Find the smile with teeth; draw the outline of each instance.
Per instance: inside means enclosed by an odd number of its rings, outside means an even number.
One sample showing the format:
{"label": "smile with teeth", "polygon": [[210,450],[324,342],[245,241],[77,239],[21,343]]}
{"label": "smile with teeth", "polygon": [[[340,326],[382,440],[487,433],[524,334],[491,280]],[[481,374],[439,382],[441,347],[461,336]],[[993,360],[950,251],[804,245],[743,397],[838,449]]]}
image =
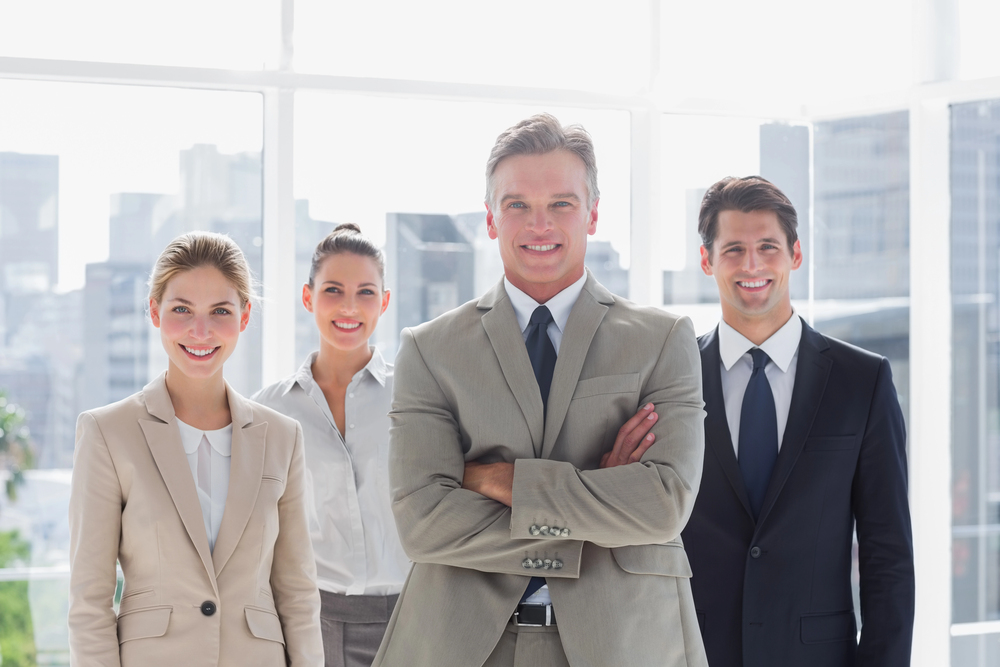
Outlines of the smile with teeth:
{"label": "smile with teeth", "polygon": [[753,281],[737,281],[737,284],[744,288],[750,289],[754,289],[762,287],[768,284],[771,280],[763,279]]}
{"label": "smile with teeth", "polygon": [[215,347],[202,349],[193,348],[186,346],[182,346],[189,354],[198,357],[204,357],[209,355],[215,352],[219,348]]}
{"label": "smile with teeth", "polygon": [[356,329],[361,326],[361,322],[342,322],[334,321],[333,323],[337,328],[347,330],[351,330]]}
{"label": "smile with teeth", "polygon": [[523,246],[532,251],[545,252],[552,250],[556,248],[558,244],[533,245],[528,245]]}

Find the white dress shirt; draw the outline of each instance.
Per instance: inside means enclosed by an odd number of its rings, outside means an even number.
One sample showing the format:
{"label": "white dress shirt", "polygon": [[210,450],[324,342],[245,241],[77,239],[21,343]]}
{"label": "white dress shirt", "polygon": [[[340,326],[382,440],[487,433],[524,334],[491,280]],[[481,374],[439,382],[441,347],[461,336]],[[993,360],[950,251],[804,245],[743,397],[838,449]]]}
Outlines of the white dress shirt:
{"label": "white dress shirt", "polygon": [[771,361],[765,366],[765,373],[773,395],[777,420],[778,446],[780,450],[789,413],[798,355],[798,349],[802,331],[802,321],[794,312],[790,319],[777,331],[759,346],[755,345],[723,320],[719,323],[719,343],[722,387],[728,424],[732,442],[738,458],[739,454],[739,445],[738,441],[743,399],[753,368],[751,349],[758,347],[766,353]]}
{"label": "white dress shirt", "polygon": [[[195,483],[210,548],[213,552],[220,528],[229,487],[232,444],[232,423],[220,429],[206,431],[193,427],[178,419],[177,420],[184,449]],[[205,481],[210,481],[210,489],[206,490],[199,482],[199,450],[204,439],[210,444],[210,471]]]}
{"label": "white dress shirt", "polygon": [[[580,295],[587,277],[586,271],[580,279],[549,299],[544,305],[548,308],[554,320],[547,326],[547,332],[558,356],[561,342],[570,313]],[[527,340],[531,316],[536,308],[541,305],[531,297],[516,287],[505,276],[504,281],[506,291],[514,309],[524,340]],[[552,604],[547,585],[541,588],[525,600],[525,604]]]}
{"label": "white dress shirt", "polygon": [[339,432],[324,394],[313,378],[312,369],[317,353],[312,353],[295,374],[258,392],[253,399],[298,421],[303,428],[308,495],[312,500],[308,509],[312,542],[317,563],[318,586],[322,590],[336,594],[386,596],[400,593],[411,564],[400,543],[391,509],[388,473],[388,435],[392,388],[392,365],[386,363],[376,348],[370,362],[352,378],[345,396],[345,435]]}

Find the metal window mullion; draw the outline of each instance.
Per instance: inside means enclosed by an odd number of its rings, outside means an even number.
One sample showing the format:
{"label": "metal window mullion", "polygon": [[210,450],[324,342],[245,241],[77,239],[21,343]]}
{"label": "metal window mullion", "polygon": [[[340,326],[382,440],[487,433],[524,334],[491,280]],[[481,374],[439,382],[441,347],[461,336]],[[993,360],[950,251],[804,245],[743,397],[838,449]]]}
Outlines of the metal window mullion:
{"label": "metal window mullion", "polygon": [[[910,106],[910,365],[909,486],[916,572],[916,612],[912,655],[914,667],[940,667],[950,665],[950,629],[952,620],[951,499],[952,331],[951,259],[949,245],[942,248],[941,239],[950,239],[950,111],[947,99],[921,99]],[[914,269],[933,266],[933,271]]]}

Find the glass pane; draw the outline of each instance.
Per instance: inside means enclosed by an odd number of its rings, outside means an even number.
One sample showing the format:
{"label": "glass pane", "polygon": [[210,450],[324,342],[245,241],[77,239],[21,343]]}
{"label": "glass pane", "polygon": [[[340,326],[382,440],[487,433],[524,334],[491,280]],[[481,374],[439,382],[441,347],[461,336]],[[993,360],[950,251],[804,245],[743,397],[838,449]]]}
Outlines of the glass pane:
{"label": "glass pane", "polygon": [[[691,316],[699,335],[715,327],[721,316],[717,286],[714,278],[705,275],[700,266],[700,237],[697,230],[701,200],[708,187],[726,176],[761,175],[777,185],[792,200],[799,217],[799,233],[804,249],[809,245],[809,132],[806,126],[770,123],[755,119],[667,115],[662,120],[662,176],[661,181],[663,230],[661,256],[664,268],[663,301],[671,311]],[[800,311],[798,302],[808,298],[808,263],[804,262],[801,268],[792,274],[790,284],[792,297]]]}
{"label": "glass pane", "polygon": [[[805,250],[812,253],[814,298],[807,311],[816,330],[886,357],[891,365],[894,383],[904,418],[908,420],[909,366],[909,133],[907,111],[883,115],[822,122],[814,125],[814,204],[813,245]],[[858,550],[854,541],[852,582],[858,622],[860,628]]]}
{"label": "glass pane", "polygon": [[[951,112],[951,242],[953,307],[952,352],[953,358],[952,409],[953,623],[994,621],[1000,619],[1000,432],[998,383],[1000,366],[1000,324],[997,304],[1000,297],[1000,105],[1000,100],[953,105]],[[953,649],[969,645],[970,639],[954,639]]]}
{"label": "glass pane", "polygon": [[32,0],[28,2],[0,2],[0,56],[242,69],[261,69],[269,59],[274,67],[280,30],[279,0],[178,0],[157,4],[127,0]]}
{"label": "glass pane", "polygon": [[786,0],[764,0],[750,3],[739,0],[719,0],[712,2],[661,3],[661,76],[665,91],[672,97],[735,100],[742,106],[781,103],[801,104],[834,101],[890,91],[903,91],[913,83],[913,4],[911,0],[845,0],[834,6]]}
{"label": "glass pane", "polygon": [[[542,109],[503,105],[400,100],[346,95],[300,94],[296,99],[295,194],[298,201],[297,239],[299,280],[306,281],[311,250],[333,223],[354,222],[387,251],[387,283],[394,294],[377,330],[375,343],[388,357],[394,357],[399,329],[428,320],[481,294],[503,276],[497,245],[486,236],[484,199],[486,159],[499,132]],[[627,288],[630,212],[629,115],[625,112],[549,109],[563,124],[580,123],[592,134],[596,149],[601,194],[597,234],[589,239],[588,264],[602,282],[620,293]],[[301,359],[317,345],[311,316],[302,309],[297,322],[297,357]]]}
{"label": "glass pane", "polygon": [[[23,484],[4,489],[17,492],[17,502],[0,501],[0,598],[31,612],[23,644],[37,651],[40,664],[65,664],[68,559],[67,502],[78,412],[129,396],[166,368],[165,351],[146,314],[146,281],[154,258],[171,238],[184,231],[203,229],[228,233],[242,246],[258,278],[261,270],[261,182],[262,102],[258,94],[29,82],[2,81],[0,89],[0,243],[0,428],[7,447],[0,447],[0,476],[4,485],[32,462],[37,469],[23,473]],[[260,316],[256,314],[226,367],[226,376],[240,392],[248,394],[260,387]],[[15,663],[7,643],[0,646],[4,664]]]}
{"label": "glass pane", "polygon": [[555,0],[542,3],[525,0],[509,0],[501,5],[453,0],[440,0],[430,3],[380,1],[333,4],[324,0],[297,0],[295,22],[295,66],[298,71],[352,76],[445,81],[599,91],[630,94],[649,85],[649,17],[647,0],[620,0],[612,5],[598,0]]}

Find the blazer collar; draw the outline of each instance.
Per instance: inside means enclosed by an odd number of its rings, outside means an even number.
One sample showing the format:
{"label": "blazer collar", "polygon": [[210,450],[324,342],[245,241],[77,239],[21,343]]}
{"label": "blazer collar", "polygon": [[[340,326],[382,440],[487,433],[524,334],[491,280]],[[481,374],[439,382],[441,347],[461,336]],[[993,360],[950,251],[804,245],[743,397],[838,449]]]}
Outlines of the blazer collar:
{"label": "blazer collar", "polygon": [[615,303],[615,297],[595,279],[588,269],[587,277],[580,295],[569,316],[558,356],[548,400],[547,419],[516,315],[508,297],[502,279],[479,299],[476,307],[487,312],[482,315],[482,321],[507,382],[527,422],[535,456],[547,457],[552,450],[564,420],[593,337],[609,306]]}
{"label": "blazer collar", "polygon": [[707,414],[705,422],[706,436],[706,449],[712,453],[719,463],[726,477],[745,510],[749,521],[753,521],[753,516],[729,429],[722,386],[720,365],[721,361],[718,327],[698,339],[702,359],[703,391]]}
{"label": "blazer collar", "polygon": [[141,419],[140,424],[156,464],[188,534],[213,582],[232,554],[246,526],[255,503],[263,470],[267,422],[253,423],[253,405],[225,383],[233,427],[232,455],[230,461],[230,482],[224,514],[214,552],[209,547],[197,491],[183,447],[174,409],[166,385],[164,372],[143,388],[143,400],[152,419]]}

